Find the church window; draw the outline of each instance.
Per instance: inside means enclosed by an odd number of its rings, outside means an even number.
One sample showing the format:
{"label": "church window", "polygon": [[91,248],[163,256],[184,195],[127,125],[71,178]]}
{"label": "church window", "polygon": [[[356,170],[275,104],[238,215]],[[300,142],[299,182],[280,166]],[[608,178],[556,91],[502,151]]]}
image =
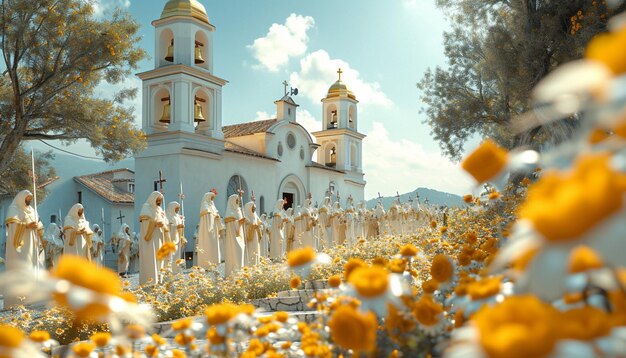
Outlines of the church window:
{"label": "church window", "polygon": [[50,216],[50,222],[52,223],[56,223],[56,221],[57,215],[54,214]]}
{"label": "church window", "polygon": [[259,200],[259,210],[258,214],[260,215],[264,213],[265,211],[265,201],[264,196],[261,196]]}
{"label": "church window", "polygon": [[288,108],[288,115],[291,116],[291,108]]}
{"label": "church window", "polygon": [[287,143],[290,149],[294,149],[296,145],[296,140],[295,135],[291,132],[289,132],[287,136]]}
{"label": "church window", "polygon": [[133,183],[129,183],[128,186],[128,192],[130,193],[134,193],[135,189],[135,184]]}
{"label": "church window", "polygon": [[283,155],[283,148],[282,143],[279,142],[277,149],[277,152],[279,157]]}
{"label": "church window", "polygon": [[242,200],[244,204],[249,201],[249,193],[246,181],[242,176],[238,175],[235,175],[230,178],[227,188],[226,202],[232,194],[237,194],[240,189],[244,192]]}
{"label": "church window", "polygon": [[300,159],[303,160],[304,160],[305,156],[305,152],[303,147],[301,147],[300,150]]}

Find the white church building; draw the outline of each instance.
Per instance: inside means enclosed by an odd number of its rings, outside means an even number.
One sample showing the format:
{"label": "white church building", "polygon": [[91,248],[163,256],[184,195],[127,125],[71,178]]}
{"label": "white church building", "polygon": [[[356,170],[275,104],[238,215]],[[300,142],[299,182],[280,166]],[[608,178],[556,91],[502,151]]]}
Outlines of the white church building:
{"label": "white church building", "polygon": [[[288,93],[276,101],[276,118],[226,126],[222,126],[222,89],[228,82],[214,74],[213,35],[216,29],[210,22],[203,5],[195,0],[170,0],[165,5],[161,18],[152,22],[155,29],[155,68],[137,75],[142,80],[143,106],[142,127],[147,136],[147,149],[135,156],[135,218],[152,190],[162,185],[166,203],[179,198],[181,183],[185,194],[186,236],[191,237],[197,224],[202,195],[214,187],[218,192],[215,205],[224,214],[227,198],[241,187],[245,191],[244,202],[254,192],[259,213],[272,212],[278,199],[287,198],[289,205],[301,205],[308,194],[321,203],[324,196],[340,193],[342,206],[350,195],[357,202],[363,200],[365,183],[362,167],[362,140],[366,136],[358,132],[357,99],[343,82],[339,71],[339,80],[330,86],[327,96],[322,99],[323,124],[319,131],[310,134],[297,120],[297,105]],[[160,183],[159,171],[165,181]]]}

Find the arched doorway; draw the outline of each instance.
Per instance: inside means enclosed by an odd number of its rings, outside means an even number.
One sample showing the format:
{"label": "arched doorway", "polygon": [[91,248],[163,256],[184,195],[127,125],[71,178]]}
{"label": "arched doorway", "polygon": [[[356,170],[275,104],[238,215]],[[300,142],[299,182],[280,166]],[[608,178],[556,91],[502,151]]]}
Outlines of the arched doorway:
{"label": "arched doorway", "polygon": [[305,195],[305,189],[304,185],[300,179],[296,175],[292,174],[285,177],[281,182],[277,195],[277,199],[286,199],[287,203],[284,207],[285,209],[293,207],[297,205],[301,205]]}
{"label": "arched doorway", "polygon": [[227,188],[226,203],[226,207],[228,202],[228,198],[233,194],[237,194],[240,188],[245,192],[242,199],[244,204],[249,201],[249,194],[247,184],[245,180],[241,175],[235,175],[230,178]]}

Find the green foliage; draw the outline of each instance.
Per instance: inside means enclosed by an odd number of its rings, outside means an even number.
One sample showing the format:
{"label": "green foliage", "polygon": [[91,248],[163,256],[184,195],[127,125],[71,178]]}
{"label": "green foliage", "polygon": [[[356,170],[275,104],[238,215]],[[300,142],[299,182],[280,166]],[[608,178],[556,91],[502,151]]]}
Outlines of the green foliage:
{"label": "green foliage", "polygon": [[97,97],[96,87],[104,81],[110,84],[119,84],[136,69],[139,61],[146,57],[146,53],[136,46],[140,39],[137,35],[139,24],[126,13],[119,11],[106,20],[94,17],[91,2],[80,0],[3,0],[0,16],[0,43],[5,70],[0,80],[0,170],[6,169],[22,141],[42,139],[58,139],[70,144],[78,139],[86,139],[107,160],[119,160],[143,148],[146,138],[134,125],[133,109],[124,103],[136,95],[137,89],[125,89],[108,99]]}
{"label": "green foliage", "polygon": [[[32,172],[31,153],[26,151],[22,147],[16,151],[16,153],[6,169],[0,172],[0,176],[3,180],[0,183],[0,194],[5,195],[14,196],[18,192],[25,189],[33,191],[32,177],[28,175]],[[53,154],[50,152],[43,153],[35,152],[35,170],[38,188],[37,192],[38,200],[42,201],[47,193],[46,186],[41,186],[56,178],[55,170],[50,166],[50,162],[53,158]]]}
{"label": "green foliage", "polygon": [[559,140],[568,135],[576,123],[569,119],[515,137],[507,128],[513,118],[530,109],[529,94],[535,85],[558,65],[581,57],[586,44],[595,35],[606,30],[607,20],[612,14],[624,11],[625,5],[621,5],[618,9],[610,10],[604,2],[593,0],[560,1],[452,0],[437,0],[437,5],[445,11],[452,25],[452,29],[444,34],[445,54],[447,58],[447,66],[428,70],[418,84],[425,107],[421,110],[427,117],[425,122],[431,126],[433,136],[448,157],[458,160],[463,153],[463,145],[474,136],[491,137],[509,148],[526,144],[538,148],[542,142]]}

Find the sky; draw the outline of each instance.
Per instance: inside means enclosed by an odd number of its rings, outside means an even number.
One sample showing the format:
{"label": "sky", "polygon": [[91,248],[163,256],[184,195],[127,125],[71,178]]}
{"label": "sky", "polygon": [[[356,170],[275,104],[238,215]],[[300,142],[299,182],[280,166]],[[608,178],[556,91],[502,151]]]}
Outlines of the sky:
{"label": "sky", "polygon": [[[283,95],[282,82],[286,80],[301,92],[293,99],[300,105],[296,119],[310,131],[321,130],[322,100],[328,88],[337,78],[337,70],[340,66],[344,72],[342,78],[359,100],[359,131],[367,136],[363,143],[363,164],[366,182],[365,197],[389,196],[423,187],[459,194],[471,193],[472,184],[468,176],[441,154],[438,145],[430,136],[430,128],[423,122],[425,118],[421,111],[420,93],[416,85],[428,67],[444,66],[443,33],[448,27],[444,14],[434,6],[435,0],[315,0],[236,0],[229,1],[199,0],[206,8],[210,21],[216,28],[214,35],[214,74],[229,81],[223,90],[223,125],[270,118],[275,114],[275,101]],[[104,17],[118,7],[124,8],[142,24],[140,45],[152,56],[154,51],[154,29],[150,22],[159,18],[166,0],[96,0],[96,14]],[[117,86],[100,85],[100,95],[110,95],[121,86],[140,86],[140,80],[133,76]],[[137,72],[153,69],[154,58],[142,62]],[[134,102],[138,125],[141,117],[141,101],[139,96]]]}

